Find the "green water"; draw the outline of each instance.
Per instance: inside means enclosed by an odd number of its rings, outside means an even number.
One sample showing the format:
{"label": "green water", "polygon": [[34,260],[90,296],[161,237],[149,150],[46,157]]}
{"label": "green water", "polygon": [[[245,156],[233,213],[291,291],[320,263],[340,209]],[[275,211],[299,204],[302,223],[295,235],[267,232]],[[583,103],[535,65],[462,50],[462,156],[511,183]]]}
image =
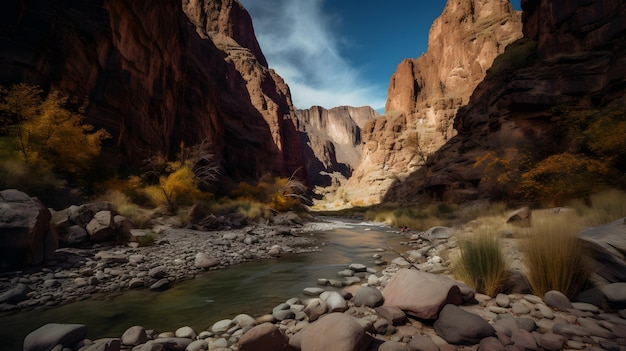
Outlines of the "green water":
{"label": "green water", "polygon": [[[388,228],[360,223],[350,223],[350,227],[312,234],[319,240],[325,243],[320,252],[301,254],[290,254],[274,260],[245,263],[222,270],[208,272],[195,278],[176,283],[168,290],[161,292],[152,292],[146,289],[125,291],[115,294],[94,296],[90,299],[54,307],[30,310],[8,315],[0,315],[0,350],[21,350],[24,337],[31,331],[47,323],[75,323],[88,325],[88,338],[119,337],[130,326],[137,325],[160,331],[174,331],[181,326],[189,326],[198,332],[207,329],[216,321],[245,313],[256,317],[270,312],[273,307],[292,297],[304,297],[301,292],[305,287],[316,286],[317,278],[335,278],[338,271],[347,268],[348,264],[357,262],[373,267],[373,252],[378,248],[398,247],[403,238],[399,234],[390,232]],[[381,254],[388,262],[396,256],[389,250]]]}

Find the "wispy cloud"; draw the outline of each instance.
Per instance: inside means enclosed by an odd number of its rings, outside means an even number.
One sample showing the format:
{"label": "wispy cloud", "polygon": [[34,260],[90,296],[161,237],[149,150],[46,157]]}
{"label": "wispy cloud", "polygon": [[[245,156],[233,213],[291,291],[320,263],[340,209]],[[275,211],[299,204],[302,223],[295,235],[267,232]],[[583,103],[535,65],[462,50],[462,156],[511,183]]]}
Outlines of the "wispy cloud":
{"label": "wispy cloud", "polygon": [[275,69],[283,78],[290,87],[294,103],[297,108],[307,108],[314,105],[320,105],[327,108],[343,105],[359,106],[368,105],[381,111],[384,106],[386,97],[386,86],[376,86],[366,80],[362,73],[363,67],[353,67],[351,63],[341,55],[341,49],[351,44],[336,31],[341,19],[335,15],[323,11],[323,0],[240,0],[252,15],[257,38],[271,68]]}

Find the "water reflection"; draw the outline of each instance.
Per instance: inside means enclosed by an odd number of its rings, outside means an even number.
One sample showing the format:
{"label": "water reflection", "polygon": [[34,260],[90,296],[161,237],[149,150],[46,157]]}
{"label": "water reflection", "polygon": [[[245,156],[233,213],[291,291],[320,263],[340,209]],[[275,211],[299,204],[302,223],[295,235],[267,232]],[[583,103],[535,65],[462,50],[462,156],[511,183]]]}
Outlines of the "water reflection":
{"label": "water reflection", "polygon": [[[403,239],[399,234],[390,232],[385,227],[353,223],[350,227],[314,234],[325,245],[320,252],[305,254],[288,254],[276,260],[241,264],[224,270],[208,272],[193,279],[178,283],[166,291],[156,293],[146,290],[134,290],[97,297],[57,307],[20,312],[16,314],[0,316],[0,336],[0,340],[8,341],[11,349],[19,350],[26,334],[42,325],[53,322],[86,324],[89,331],[88,337],[93,339],[101,337],[118,337],[130,326],[139,325],[160,331],[171,331],[182,326],[190,326],[197,331],[205,330],[218,320],[233,317],[243,312],[256,316],[270,312],[273,307],[291,297],[304,297],[301,293],[305,287],[314,286],[318,278],[336,278],[336,272],[345,268],[350,263],[357,262],[372,266],[374,249],[396,247]],[[393,257],[393,252],[387,251],[383,258],[390,261]]]}

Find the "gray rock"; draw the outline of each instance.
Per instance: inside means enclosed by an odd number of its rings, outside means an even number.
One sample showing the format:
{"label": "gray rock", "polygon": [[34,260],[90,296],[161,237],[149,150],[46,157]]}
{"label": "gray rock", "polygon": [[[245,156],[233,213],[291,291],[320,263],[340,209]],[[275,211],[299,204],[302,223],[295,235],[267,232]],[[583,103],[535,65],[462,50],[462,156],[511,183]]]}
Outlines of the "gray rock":
{"label": "gray rock", "polygon": [[218,266],[220,263],[220,261],[212,257],[207,253],[203,252],[200,252],[196,254],[194,261],[194,266],[197,268],[204,269],[208,269],[212,267]]}
{"label": "gray rock", "polygon": [[513,313],[516,314],[526,314],[530,313],[530,308],[520,302],[514,302],[511,307]]}
{"label": "gray rock", "polygon": [[145,282],[140,278],[132,278],[129,282],[128,284],[129,288],[133,289],[136,288],[140,288],[145,286]]}
{"label": "gray rock", "polygon": [[194,351],[209,350],[209,345],[207,341],[205,340],[196,340],[194,341],[193,341],[186,347],[185,351]]}
{"label": "gray rock", "polygon": [[427,230],[421,234],[421,237],[432,241],[436,239],[447,239],[451,236],[452,232],[451,228],[437,226],[439,227],[433,227]]}
{"label": "gray rock", "polygon": [[505,347],[500,340],[496,337],[489,337],[482,339],[479,343],[478,350],[481,351],[505,351]]}
{"label": "gray rock", "polygon": [[329,294],[325,297],[324,301],[327,306],[328,312],[343,312],[348,310],[348,302],[344,299],[342,295],[337,292],[329,292]]}
{"label": "gray rock", "polygon": [[354,271],[353,271],[349,269],[345,269],[345,270],[340,271],[336,274],[340,277],[350,277],[354,275]]}
{"label": "gray rock", "polygon": [[546,350],[550,351],[563,350],[566,340],[563,336],[551,333],[547,333],[545,334],[536,334],[537,336],[536,338],[538,346]]}
{"label": "gray rock", "polygon": [[407,351],[407,345],[404,344],[396,341],[387,341],[385,342],[379,346],[378,351]]}
{"label": "gray rock", "polygon": [[308,287],[303,289],[303,294],[309,296],[318,296],[325,291],[324,289],[317,287]]}
{"label": "gray rock", "polygon": [[[121,340],[117,338],[104,338],[93,341],[91,345],[81,348],[80,351],[121,351]],[[145,350],[143,345],[137,347],[141,347],[141,350]]]}
{"label": "gray rock", "polygon": [[211,331],[212,332],[219,335],[225,332],[229,329],[235,325],[235,324],[232,320],[228,319],[224,319],[219,321],[218,321],[213,324],[210,329]]}
{"label": "gray rock", "polygon": [[68,227],[65,233],[61,234],[60,239],[61,241],[65,242],[68,246],[72,246],[82,244],[89,241],[90,237],[85,228],[79,225],[73,225]]}
{"label": "gray rock", "polygon": [[565,295],[557,291],[553,290],[547,292],[544,296],[544,301],[547,305],[560,311],[564,311],[565,312],[574,307],[573,306],[570,301]]}
{"label": "gray rock", "polygon": [[380,306],[375,309],[376,313],[381,317],[391,321],[393,325],[398,325],[406,320],[406,315],[401,309],[397,307],[387,306]]}
{"label": "gray rock", "polygon": [[537,304],[536,306],[539,311],[543,316],[544,318],[549,319],[554,319],[554,314],[552,310],[550,308],[543,304]]}
{"label": "gray rock", "polygon": [[534,304],[542,303],[544,301],[539,296],[527,294],[523,296],[524,300],[525,300]]}
{"label": "gray rock", "polygon": [[529,332],[535,331],[537,328],[536,322],[531,318],[514,318],[515,321],[518,328],[521,329],[525,330]]}
{"label": "gray rock", "polygon": [[618,283],[614,283],[603,286],[601,289],[607,300],[612,303],[622,304],[626,304],[626,282],[620,282]]}
{"label": "gray rock", "polygon": [[501,307],[506,308],[508,308],[510,304],[510,300],[508,296],[508,295],[500,293],[496,295],[496,304]]}
{"label": "gray rock", "polygon": [[93,217],[86,226],[85,228],[90,237],[91,240],[95,242],[102,241],[108,239],[113,236],[115,230],[114,226],[113,215],[111,211],[100,211],[95,213]]}
{"label": "gray rock", "polygon": [[522,350],[537,350],[537,343],[532,334],[524,329],[517,329],[512,331],[511,339],[514,343],[517,349]]}
{"label": "gray rock", "polygon": [[233,318],[233,322],[240,326],[241,328],[245,328],[255,326],[257,323],[255,319],[249,315],[245,314],[240,314]]}
{"label": "gray rock", "polygon": [[376,288],[368,286],[361,286],[357,291],[354,297],[354,302],[356,306],[360,306],[375,307],[382,305],[383,301],[384,301],[382,293]]}
{"label": "gray rock", "polygon": [[304,310],[305,314],[309,317],[309,322],[313,322],[317,320],[321,316],[325,314],[327,310],[327,306],[325,302],[320,299],[311,299],[307,305]]}
{"label": "gray rock", "polygon": [[589,333],[585,332],[581,327],[575,325],[571,325],[562,323],[555,323],[552,329],[552,332],[569,338],[569,337],[576,336],[582,337],[589,336]]}
{"label": "gray rock", "polygon": [[495,330],[490,324],[479,316],[465,311],[452,304],[447,304],[442,309],[437,320],[434,324],[435,331],[449,343],[454,344],[477,344],[481,339],[495,335]]}
{"label": "gray rock", "polygon": [[179,351],[177,350],[183,351],[191,344],[192,340],[187,338],[167,337],[161,337],[156,339],[148,341],[140,350],[144,351],[143,347],[149,344],[149,349],[152,349],[152,344],[158,344],[163,345],[164,350],[174,350]]}
{"label": "gray rock", "polygon": [[87,328],[85,325],[77,324],[65,324],[49,323],[51,324],[46,324],[28,334],[24,339],[23,348],[24,351],[44,351],[51,350],[57,345],[62,345],[63,347],[72,348],[80,341],[86,338],[87,334]]}
{"label": "gray rock", "polygon": [[168,288],[170,284],[170,282],[167,278],[163,278],[159,280],[151,285],[150,288],[151,291],[160,291],[164,290]]}
{"label": "gray rock", "polygon": [[281,321],[288,319],[294,319],[295,317],[295,312],[291,310],[287,309],[289,310],[279,310],[272,312],[272,315],[276,320]]}
{"label": "gray rock", "polygon": [[15,305],[21,302],[29,299],[28,294],[33,290],[28,286],[19,282],[15,287],[5,292],[0,295],[0,304],[5,304],[3,303]]}
{"label": "gray rock", "polygon": [[179,328],[174,332],[174,333],[176,337],[181,338],[185,338],[194,339],[197,337],[197,333],[190,327],[188,326],[184,326]]}
{"label": "gray rock", "polygon": [[588,318],[581,318],[583,317],[577,319],[577,321],[584,330],[591,335],[603,338],[610,339],[617,337],[612,332],[599,325],[594,319]]}
{"label": "gray rock", "polygon": [[[374,322],[372,326],[376,332],[377,334],[384,335],[388,335],[396,331],[395,330],[395,329],[391,323],[391,322],[383,318],[379,318]],[[367,326],[363,329],[368,330]]]}
{"label": "gray rock", "polygon": [[579,302],[574,302],[573,304],[572,302],[573,308],[574,308],[581,311],[595,313],[599,313],[600,311],[598,307],[592,304]]}
{"label": "gray rock", "polygon": [[158,279],[164,278],[167,274],[166,269],[164,266],[159,266],[149,270],[148,274],[151,278]]}
{"label": "gray rock", "polygon": [[148,339],[146,331],[143,327],[139,326],[134,326],[129,328],[122,334],[121,339],[121,344],[128,346],[134,346],[144,344]]}
{"label": "gray rock", "polygon": [[367,266],[357,263],[352,263],[354,264],[350,264],[348,268],[349,269],[355,272],[364,272],[367,270]]}
{"label": "gray rock", "polygon": [[604,282],[605,284],[619,282],[626,282],[626,260],[623,254],[626,250],[626,225],[623,218],[601,226],[589,228],[584,230],[579,233],[579,238],[587,243],[587,247],[592,263],[593,279]]}
{"label": "gray rock", "polygon": [[439,347],[434,343],[430,337],[422,335],[416,335],[411,338],[407,346],[409,351],[439,351]]}

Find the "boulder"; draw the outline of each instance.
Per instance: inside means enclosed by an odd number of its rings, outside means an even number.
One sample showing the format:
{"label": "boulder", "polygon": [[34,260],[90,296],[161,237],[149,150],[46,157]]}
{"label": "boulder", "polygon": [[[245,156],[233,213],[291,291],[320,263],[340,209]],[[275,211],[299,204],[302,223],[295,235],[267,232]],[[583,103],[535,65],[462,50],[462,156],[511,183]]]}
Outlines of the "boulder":
{"label": "boulder", "polygon": [[465,311],[455,305],[447,304],[442,309],[437,320],[434,324],[435,331],[450,344],[476,344],[484,338],[495,336],[495,329],[486,321],[479,316]]}
{"label": "boulder", "polygon": [[0,295],[0,304],[12,304],[14,305],[22,301],[29,299],[28,294],[33,290],[27,285],[19,283],[15,287],[11,289],[6,291]]}
{"label": "boulder", "polygon": [[73,225],[68,227],[66,231],[59,235],[59,240],[68,246],[74,246],[82,244],[88,242],[90,237],[85,228],[79,225]]}
{"label": "boulder", "polygon": [[14,189],[0,190],[0,267],[16,267],[40,264],[47,257],[53,254],[58,247],[58,239],[55,232],[50,226],[51,214],[47,207],[36,198],[32,198],[20,191]]}
{"label": "boulder", "polygon": [[603,284],[622,282],[626,282],[626,260],[623,254],[626,250],[626,226],[625,219],[623,218],[613,222],[600,226],[585,229],[579,233],[579,237],[586,245],[589,251],[592,262],[593,279]]}
{"label": "boulder", "polygon": [[354,351],[365,350],[368,343],[365,332],[363,328],[356,318],[346,314],[334,312],[326,315],[316,321],[301,331],[301,351],[322,351],[331,350]]}
{"label": "boulder", "polygon": [[113,218],[113,213],[110,211],[98,211],[88,223],[85,228],[90,236],[91,241],[97,242],[106,240],[112,237],[115,232],[115,228]]}
{"label": "boulder", "polygon": [[77,324],[67,324],[49,323],[33,331],[26,336],[24,340],[23,347],[23,351],[46,351],[51,350],[57,345],[61,345],[65,348],[73,348],[77,343],[86,338],[87,334],[87,328],[85,325]]}
{"label": "boulder", "polygon": [[239,340],[237,345],[239,351],[287,351],[296,350],[289,345],[289,340],[286,335],[281,332],[276,326],[270,323],[264,323],[254,327],[244,334]]}
{"label": "boulder", "polygon": [[420,271],[407,269],[402,269],[391,279],[383,291],[382,294],[384,298],[384,306],[395,306],[407,312],[408,314],[418,318],[427,319],[436,319],[439,312],[446,304],[460,305],[463,301],[463,297],[458,282],[441,275],[437,275]]}
{"label": "boulder", "polygon": [[368,286],[361,286],[357,291],[354,297],[354,302],[356,306],[378,307],[378,306],[382,305],[383,301],[383,296],[381,292],[376,288]]}
{"label": "boulder", "polygon": [[134,326],[129,328],[122,334],[121,341],[122,345],[134,346],[146,343],[148,339],[146,331],[143,327],[139,326]]}

